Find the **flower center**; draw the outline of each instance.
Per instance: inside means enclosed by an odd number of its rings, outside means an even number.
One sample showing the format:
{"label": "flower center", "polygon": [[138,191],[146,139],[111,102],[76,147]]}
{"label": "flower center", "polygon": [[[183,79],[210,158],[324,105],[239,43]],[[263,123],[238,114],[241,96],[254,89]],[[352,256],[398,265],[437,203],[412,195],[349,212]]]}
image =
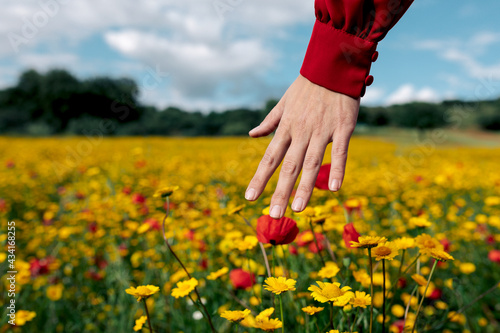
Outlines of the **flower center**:
{"label": "flower center", "polygon": [[377,248],[377,254],[381,256],[385,256],[391,254],[391,252],[392,252],[390,248],[385,246],[379,246],[381,247]]}
{"label": "flower center", "polygon": [[435,243],[431,240],[425,240],[424,242],[424,246],[428,248],[433,248],[435,247]]}
{"label": "flower center", "polygon": [[330,285],[324,289],[325,296],[330,299],[339,297],[343,295],[343,293],[341,289],[335,285]]}

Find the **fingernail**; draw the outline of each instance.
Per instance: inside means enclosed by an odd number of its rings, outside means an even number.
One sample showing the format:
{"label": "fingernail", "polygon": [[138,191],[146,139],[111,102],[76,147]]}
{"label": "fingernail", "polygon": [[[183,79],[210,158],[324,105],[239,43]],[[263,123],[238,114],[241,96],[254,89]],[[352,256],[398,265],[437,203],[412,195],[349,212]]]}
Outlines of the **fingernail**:
{"label": "fingernail", "polygon": [[304,202],[302,198],[295,198],[295,199],[292,204],[292,209],[295,211],[301,211],[305,208],[303,208]]}
{"label": "fingernail", "polygon": [[278,205],[274,205],[276,206],[273,206],[270,212],[270,216],[273,218],[277,219],[281,217],[281,207]]}
{"label": "fingernail", "polygon": [[260,125],[256,127],[249,131],[251,132],[248,133],[251,133],[257,130],[260,126]]}
{"label": "fingernail", "polygon": [[252,188],[251,188],[247,190],[245,194],[245,198],[250,201],[251,201],[255,200],[256,196],[256,191]]}
{"label": "fingernail", "polygon": [[340,181],[336,179],[333,179],[330,186],[330,190],[333,191],[338,191],[340,187]]}

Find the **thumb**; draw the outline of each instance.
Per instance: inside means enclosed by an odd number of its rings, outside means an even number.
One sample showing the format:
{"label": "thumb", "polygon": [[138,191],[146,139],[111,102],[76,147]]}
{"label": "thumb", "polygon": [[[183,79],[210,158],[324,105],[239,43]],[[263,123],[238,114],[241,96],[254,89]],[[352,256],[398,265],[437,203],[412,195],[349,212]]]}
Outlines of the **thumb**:
{"label": "thumb", "polygon": [[269,113],[266,117],[261,123],[261,124],[251,130],[249,133],[250,136],[255,138],[257,137],[266,136],[273,132],[278,126],[280,122],[284,110],[281,100]]}

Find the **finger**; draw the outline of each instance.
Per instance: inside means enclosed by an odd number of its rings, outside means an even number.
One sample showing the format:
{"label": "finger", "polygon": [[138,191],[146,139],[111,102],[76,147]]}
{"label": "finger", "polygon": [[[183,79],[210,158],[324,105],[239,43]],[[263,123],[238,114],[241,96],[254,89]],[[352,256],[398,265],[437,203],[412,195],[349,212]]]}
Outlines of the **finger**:
{"label": "finger", "polygon": [[256,172],[249,185],[245,193],[245,198],[250,201],[256,200],[264,190],[267,183],[282,160],[290,144],[290,137],[280,134],[278,129],[277,133],[273,138],[260,162]]}
{"label": "finger", "polygon": [[288,205],[289,198],[301,169],[304,159],[309,141],[310,140],[304,140],[298,139],[292,142],[290,147],[283,161],[280,172],[277,186],[271,200],[270,209],[270,216],[276,219],[281,218],[284,214]]}
{"label": "finger", "polygon": [[250,131],[249,134],[250,136],[255,138],[257,137],[266,136],[273,132],[278,126],[280,122],[283,112],[284,108],[282,107],[283,103],[280,101],[269,113],[261,123],[261,124]]}
{"label": "finger", "polygon": [[294,200],[291,206],[292,210],[299,212],[303,211],[307,205],[312,194],[314,187],[323,159],[326,148],[329,140],[317,139],[312,138],[310,142],[303,163],[301,180],[297,189]]}
{"label": "finger", "polygon": [[333,138],[332,146],[331,159],[332,159],[329,180],[329,189],[334,192],[339,190],[342,184],[344,178],[346,162],[347,159],[349,142],[352,134],[353,128],[342,128],[335,131]]}

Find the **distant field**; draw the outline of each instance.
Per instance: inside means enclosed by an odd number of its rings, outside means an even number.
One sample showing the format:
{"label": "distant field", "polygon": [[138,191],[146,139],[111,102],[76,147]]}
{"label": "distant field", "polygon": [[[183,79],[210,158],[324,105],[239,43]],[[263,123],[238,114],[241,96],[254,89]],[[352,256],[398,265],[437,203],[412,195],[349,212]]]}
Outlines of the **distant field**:
{"label": "distant field", "polygon": [[[135,321],[145,315],[143,304],[124,291],[131,286],[154,285],[161,289],[146,300],[154,332],[211,332],[203,314],[210,317],[217,332],[244,332],[281,331],[280,324],[289,332],[328,332],[332,326],[342,332],[368,332],[370,307],[357,307],[354,296],[331,287],[331,301],[315,300],[309,288],[320,283],[339,283],[356,291],[371,294],[367,250],[346,248],[344,227],[349,223],[363,236],[383,236],[393,243],[394,260],[374,261],[374,292],[371,298],[374,308],[374,332],[380,332],[383,313],[383,281],[386,276],[386,327],[392,332],[401,332],[405,322],[411,329],[425,286],[418,287],[416,273],[427,283],[434,261],[428,249],[433,248],[450,253],[455,259],[437,265],[430,280],[418,321],[418,332],[499,332],[498,292],[500,251],[500,148],[499,135],[445,130],[445,138],[428,135],[418,142],[416,132],[400,130],[365,131],[361,128],[352,140],[345,183],[339,194],[315,188],[308,212],[302,214],[286,213],[297,223],[300,233],[291,244],[264,248],[274,277],[283,276],[296,281],[295,290],[283,291],[281,312],[279,298],[263,287],[267,269],[254,230],[245,223],[244,218],[254,227],[266,210],[277,181],[276,174],[258,202],[248,204],[242,196],[270,139],[224,138],[22,138],[0,138],[0,243],[8,250],[7,221],[15,221],[16,310],[21,330],[10,327],[7,306],[2,306],[0,332],[132,332],[134,327],[143,332],[150,332],[146,320],[136,325]],[[166,237],[198,286],[207,314],[189,287],[184,296],[172,297],[189,278],[169,251],[162,238],[161,225],[167,206]],[[241,310],[250,309],[242,321],[233,323],[220,316],[228,310]],[[179,186],[169,197],[169,204],[153,194],[164,186]],[[0,268],[5,282],[11,259],[5,251],[0,254]],[[6,282],[0,285],[3,305],[10,301]],[[309,315],[301,309],[307,306],[323,307],[317,314]],[[214,279],[206,278],[221,269]],[[328,149],[324,163],[330,162]]]}

